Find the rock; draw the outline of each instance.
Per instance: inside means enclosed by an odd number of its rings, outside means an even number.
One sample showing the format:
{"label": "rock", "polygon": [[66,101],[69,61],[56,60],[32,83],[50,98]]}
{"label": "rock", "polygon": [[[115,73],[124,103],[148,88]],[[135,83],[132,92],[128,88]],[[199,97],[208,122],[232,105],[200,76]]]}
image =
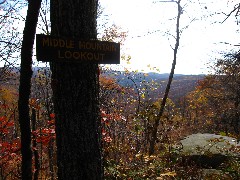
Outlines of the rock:
{"label": "rock", "polygon": [[240,145],[235,138],[213,134],[203,134],[197,133],[199,134],[193,134],[187,137],[180,141],[183,147],[181,150],[182,153],[189,155],[204,155],[219,154],[223,155],[240,156],[239,152],[235,151],[240,147]]}
{"label": "rock", "polygon": [[203,169],[202,171],[202,175],[203,179],[218,179],[231,180],[234,178],[228,173],[227,173],[220,170],[212,169]]}
{"label": "rock", "polygon": [[212,155],[186,155],[182,157],[183,160],[185,164],[191,164],[199,166],[197,167],[206,168],[211,168],[215,169],[219,167],[221,164],[225,163],[228,159],[228,157],[224,155],[219,154],[216,154]]}
{"label": "rock", "polygon": [[180,144],[183,146],[179,150],[181,156],[184,164],[190,164],[199,166],[203,168],[217,168],[222,164],[224,163],[232,157],[239,157],[239,150],[240,144],[238,144],[236,139],[230,137],[213,134],[203,134],[197,133],[199,134],[193,134],[187,137],[180,141]]}

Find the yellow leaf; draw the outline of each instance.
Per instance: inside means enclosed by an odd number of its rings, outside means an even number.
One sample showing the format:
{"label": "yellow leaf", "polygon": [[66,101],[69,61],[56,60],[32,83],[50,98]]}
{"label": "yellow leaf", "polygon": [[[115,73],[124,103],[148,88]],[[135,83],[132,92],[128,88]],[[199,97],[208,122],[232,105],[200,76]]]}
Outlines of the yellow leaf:
{"label": "yellow leaf", "polygon": [[177,175],[176,172],[168,172],[160,175],[161,176],[172,176],[173,177]]}
{"label": "yellow leaf", "polygon": [[160,102],[158,101],[157,101],[152,104],[158,108],[160,108]]}
{"label": "yellow leaf", "polygon": [[154,169],[156,167],[152,164],[149,166],[147,167],[150,169]]}
{"label": "yellow leaf", "polygon": [[142,154],[136,154],[135,157],[138,157],[136,158],[141,157],[144,155]]}

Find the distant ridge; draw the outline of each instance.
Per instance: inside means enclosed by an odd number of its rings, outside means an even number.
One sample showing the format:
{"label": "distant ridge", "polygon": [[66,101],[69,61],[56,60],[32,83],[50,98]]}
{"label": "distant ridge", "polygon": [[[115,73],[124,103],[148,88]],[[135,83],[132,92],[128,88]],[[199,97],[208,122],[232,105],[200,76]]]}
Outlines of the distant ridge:
{"label": "distant ridge", "polygon": [[[149,88],[150,90],[148,91],[150,98],[155,99],[162,98],[168,81],[169,75],[168,73],[162,73],[164,74],[152,72],[147,73],[139,72],[127,72],[127,73],[123,71],[105,71],[101,73],[103,76],[110,77],[116,79],[117,83],[122,86],[125,87],[129,87],[136,88],[136,86],[139,88],[146,86],[143,88]],[[185,96],[190,92],[194,90],[200,80],[202,80],[205,76],[204,74],[196,75],[195,75],[174,74],[174,77],[172,82],[170,91],[169,96],[174,102],[178,102],[180,98],[184,97]],[[151,90],[151,89],[155,89],[156,90]]]}
{"label": "distant ridge", "polygon": [[[106,70],[101,72],[101,75],[107,77],[115,79],[118,84],[124,87],[138,88],[139,89],[144,88],[147,92],[150,98],[154,100],[163,97],[164,92],[168,81],[169,75],[168,73],[162,73],[151,72],[147,73],[139,72],[130,72],[120,71]],[[169,96],[174,102],[178,102],[180,98],[184,97],[190,92],[194,90],[197,85],[199,80],[203,79],[206,76],[203,74],[197,75],[193,75],[175,74],[172,83],[170,91]],[[16,76],[12,76],[6,79],[2,84],[9,83],[15,85],[17,84],[20,68],[16,67],[11,69],[12,73],[16,73]],[[49,75],[50,71],[50,67],[33,67],[33,78],[39,70],[44,71]],[[14,78],[14,82],[10,79]]]}

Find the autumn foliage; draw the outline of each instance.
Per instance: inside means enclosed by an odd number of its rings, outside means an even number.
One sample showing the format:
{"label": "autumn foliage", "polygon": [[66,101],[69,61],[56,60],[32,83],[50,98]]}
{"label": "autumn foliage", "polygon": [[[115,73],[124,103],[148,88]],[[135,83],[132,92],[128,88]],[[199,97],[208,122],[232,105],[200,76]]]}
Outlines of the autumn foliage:
{"label": "autumn foliage", "polygon": [[[179,151],[175,147],[181,138],[192,133],[203,132],[222,134],[237,137],[235,120],[237,108],[232,89],[237,81],[226,83],[227,75],[212,75],[206,76],[197,83],[195,89],[179,99],[172,99],[168,98],[158,131],[158,137],[155,149],[156,153],[152,156],[148,156],[148,148],[154,122],[154,118],[160,107],[161,97],[154,97],[155,91],[159,91],[160,86],[156,79],[152,79],[150,84],[146,79],[147,75],[127,72],[121,75],[124,80],[128,80],[128,84],[121,83],[115,72],[107,74],[101,69],[100,80],[100,93],[99,98],[100,102],[102,146],[102,155],[104,162],[104,167],[105,179],[153,179],[169,177],[179,177],[186,178],[190,176],[195,177],[200,168],[186,165],[177,153]],[[31,111],[32,139],[33,163],[33,169],[34,179],[56,179],[57,177],[55,130],[55,115],[53,109],[50,79],[50,73],[43,68],[37,71],[32,79],[33,85],[31,98],[29,104]],[[1,85],[0,94],[0,138],[0,167],[2,179],[20,179],[20,173],[21,157],[20,150],[21,149],[17,110],[17,101],[18,95],[14,86],[6,85]]]}
{"label": "autumn foliage", "polygon": [[16,108],[17,110],[16,98],[17,100],[17,95],[16,91],[12,88],[8,88],[4,86],[1,86],[0,89],[0,169],[1,175],[0,173],[2,179],[19,179],[19,169],[21,161],[21,157],[20,152],[21,145],[19,135],[19,129],[17,119],[17,115]]}

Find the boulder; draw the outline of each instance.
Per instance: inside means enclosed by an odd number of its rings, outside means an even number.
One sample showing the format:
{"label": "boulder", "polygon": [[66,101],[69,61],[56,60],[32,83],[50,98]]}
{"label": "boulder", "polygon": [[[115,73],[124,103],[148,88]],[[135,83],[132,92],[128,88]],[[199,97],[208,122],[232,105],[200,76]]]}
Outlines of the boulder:
{"label": "boulder", "polygon": [[203,134],[197,133],[199,134],[193,134],[188,136],[182,140],[180,141],[181,147],[177,146],[174,148],[178,148],[183,160],[183,162],[190,164],[195,164],[204,168],[216,168],[220,166],[220,165],[228,160],[232,157],[240,157],[239,155],[240,145],[235,138],[224,136],[213,134]]}
{"label": "boulder", "polygon": [[199,134],[193,134],[186,137],[182,140],[179,142],[181,143],[183,148],[180,150],[184,153],[190,155],[195,155],[212,154],[216,154],[229,155],[238,156],[240,152],[236,151],[240,148],[240,145],[235,138],[213,134],[209,134],[207,133],[203,134],[197,133]]}

